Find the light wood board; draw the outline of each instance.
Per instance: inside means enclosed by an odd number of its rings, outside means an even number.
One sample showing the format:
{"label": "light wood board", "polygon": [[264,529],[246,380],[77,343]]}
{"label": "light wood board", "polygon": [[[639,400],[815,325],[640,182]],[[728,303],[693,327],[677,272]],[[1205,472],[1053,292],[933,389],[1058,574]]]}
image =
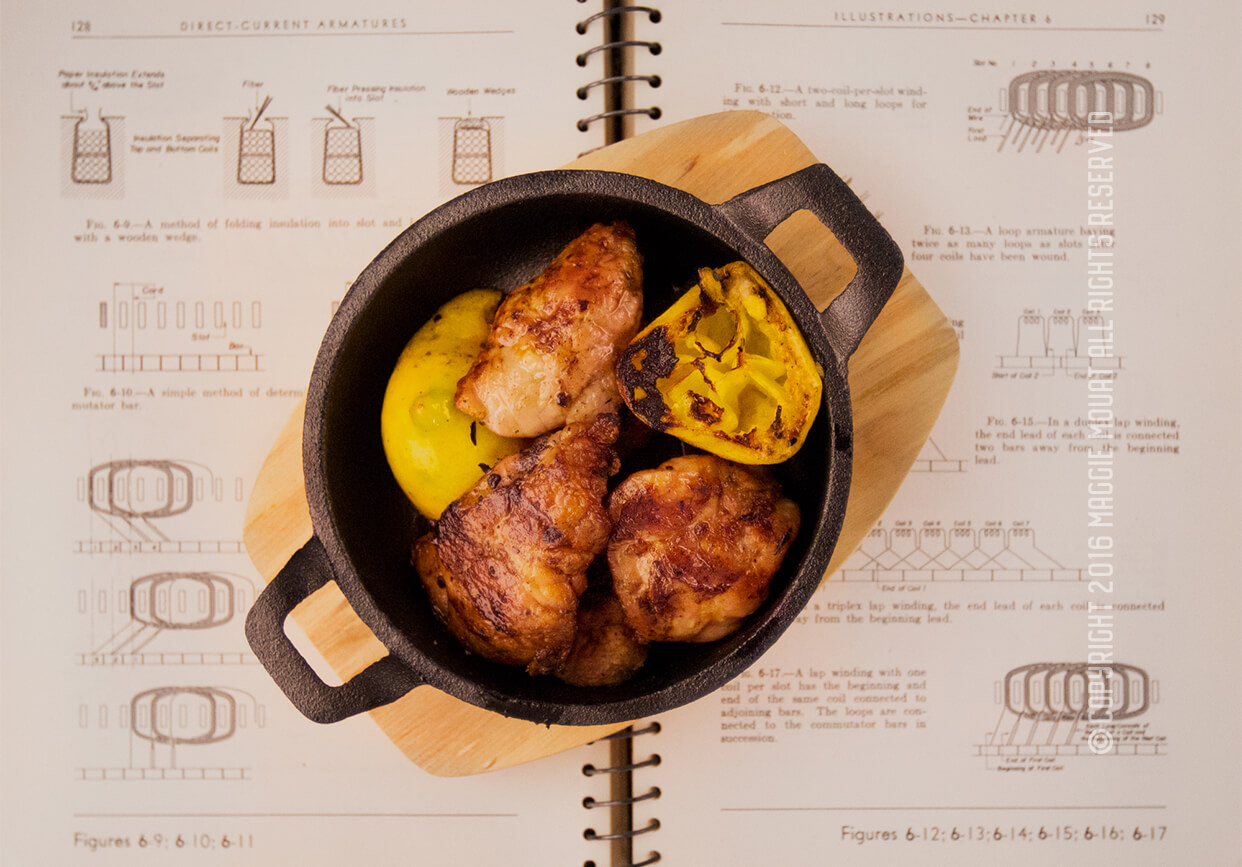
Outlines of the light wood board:
{"label": "light wood board", "polygon": [[[958,347],[954,329],[923,287],[907,268],[893,296],[849,362],[855,432],[853,479],[843,529],[829,568],[829,575],[854,551],[884,511],[916,459],[948,394],[957,367]],[[787,127],[758,112],[729,112],[694,119],[635,137],[582,157],[567,167],[612,170],[644,176],[685,190],[713,203],[820,161],[832,164],[831,155],[813,155]],[[472,774],[523,763],[589,742],[624,726],[582,727],[548,726],[506,718],[461,701],[424,685],[398,701],[370,713],[375,722],[409,759],[431,773],[449,776]],[[302,408],[297,409],[280,432],[256,480],[245,519],[244,538],[248,554],[263,578],[269,582],[312,532],[303,483],[301,458]],[[831,235],[809,212],[798,212],[773,232],[767,242],[821,309],[846,285],[855,264]],[[292,617],[344,681],[387,652],[355,614],[333,582],[299,605]]]}

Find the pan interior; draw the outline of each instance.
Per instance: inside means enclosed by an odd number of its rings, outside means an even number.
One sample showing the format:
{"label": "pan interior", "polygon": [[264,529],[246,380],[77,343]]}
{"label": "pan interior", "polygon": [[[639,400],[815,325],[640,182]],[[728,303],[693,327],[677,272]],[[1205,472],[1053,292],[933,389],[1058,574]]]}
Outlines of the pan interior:
{"label": "pan interior", "polygon": [[[599,688],[571,687],[552,677],[538,677],[467,654],[435,618],[408,558],[420,521],[388,470],[379,435],[380,406],[387,379],[404,344],[438,307],[462,291],[483,287],[511,290],[533,279],[569,241],[594,222],[624,219],[633,225],[644,262],[644,319],[651,320],[697,280],[698,267],[719,265],[744,257],[700,227],[654,206],[598,194],[550,194],[484,210],[405,250],[400,238],[363,276],[353,291],[368,293],[367,304],[353,306],[352,321],[331,326],[345,329],[325,393],[319,461],[329,510],[344,551],[354,565],[363,594],[351,593],[348,576],[341,580],[346,596],[389,649],[434,683],[463,698],[500,709],[509,701],[588,706],[638,698],[671,689],[731,656],[766,623],[768,613],[796,571],[822,518],[830,447],[826,403],[799,455],[774,470],[802,510],[802,529],[767,602],[738,634],[715,643],[657,645],[643,669],[623,686]],[[678,442],[664,436],[648,453],[626,460],[611,484],[680,450]],[[821,339],[808,333],[808,340],[826,368]],[[419,652],[448,673],[431,671],[416,661]]]}

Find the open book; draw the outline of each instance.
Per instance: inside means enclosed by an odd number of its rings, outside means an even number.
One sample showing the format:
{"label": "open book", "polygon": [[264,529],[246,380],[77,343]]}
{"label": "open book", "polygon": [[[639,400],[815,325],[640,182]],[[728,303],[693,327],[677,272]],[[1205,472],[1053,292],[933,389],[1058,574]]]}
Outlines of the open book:
{"label": "open book", "polygon": [[[326,2],[170,2],[143,11],[6,0],[0,14],[3,73],[2,376],[3,862],[123,864],[191,858],[197,863],[718,864],[1231,864],[1239,858],[1239,448],[1239,113],[1238,8],[1199,2],[1166,15],[1114,1],[1090,6],[1051,0],[1016,10],[726,1],[643,6],[552,0],[346,8]],[[354,275],[402,228],[443,201],[498,177],[559,166],[608,143],[698,115],[735,108],[777,116],[865,199],[959,332],[962,363],[946,409],[890,511],[775,647],[732,685],[615,738],[479,777],[435,778],[404,759],[366,718],[319,728],[295,713],[248,651],[240,626],[260,584],[238,531],[256,472],[304,390],[321,336]],[[1109,724],[1084,722],[1102,692]]]}

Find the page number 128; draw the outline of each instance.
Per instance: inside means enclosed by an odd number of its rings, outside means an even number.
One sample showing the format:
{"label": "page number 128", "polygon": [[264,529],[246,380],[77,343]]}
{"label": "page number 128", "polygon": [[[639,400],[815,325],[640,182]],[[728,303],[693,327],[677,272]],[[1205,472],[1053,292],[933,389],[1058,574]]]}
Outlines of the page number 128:
{"label": "page number 128", "polygon": [[75,34],[80,34],[89,33],[91,30],[91,22],[88,20],[73,20],[71,23],[71,32]]}

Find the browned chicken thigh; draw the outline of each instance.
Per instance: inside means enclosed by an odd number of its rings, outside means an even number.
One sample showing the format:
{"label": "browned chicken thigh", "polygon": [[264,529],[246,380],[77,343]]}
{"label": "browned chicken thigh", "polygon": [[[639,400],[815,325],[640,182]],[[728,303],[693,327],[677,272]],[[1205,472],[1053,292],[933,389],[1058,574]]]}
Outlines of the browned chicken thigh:
{"label": "browned chicken thigh", "polygon": [[470,370],[457,384],[456,407],[504,437],[534,437],[572,421],[588,419],[620,402],[614,370],[616,357],[638,331],[642,314],[642,268],[633,230],[625,222],[593,225],[568,245],[536,280],[507,294],[497,310],[486,344]]}
{"label": "browned chicken thigh", "polygon": [[619,469],[613,446],[618,432],[618,416],[605,413],[588,422],[576,422],[537,440],[524,451],[500,460],[476,486],[447,508],[432,530],[414,543],[413,561],[440,618],[466,648],[494,661],[523,666],[532,674],[552,672],[564,662],[574,642],[579,597],[587,587],[586,571],[594,558],[606,548],[611,525],[604,503],[608,478]]}
{"label": "browned chicken thigh", "polygon": [[648,650],[646,642],[641,640],[628,622],[619,601],[610,586],[600,588],[592,587],[581,597],[574,643],[568,657],[555,673],[562,680],[576,686],[597,686],[617,684],[629,679],[646,661]]}
{"label": "browned chicken thigh", "polygon": [[800,515],[797,504],[782,495],[780,486],[767,469],[743,466],[709,454],[672,458],[655,469],[636,472],[621,483],[611,495],[610,512],[615,525],[607,552],[615,589],[628,621],[641,638],[650,641],[712,641],[730,634],[766,599],[769,585],[799,529]]}

